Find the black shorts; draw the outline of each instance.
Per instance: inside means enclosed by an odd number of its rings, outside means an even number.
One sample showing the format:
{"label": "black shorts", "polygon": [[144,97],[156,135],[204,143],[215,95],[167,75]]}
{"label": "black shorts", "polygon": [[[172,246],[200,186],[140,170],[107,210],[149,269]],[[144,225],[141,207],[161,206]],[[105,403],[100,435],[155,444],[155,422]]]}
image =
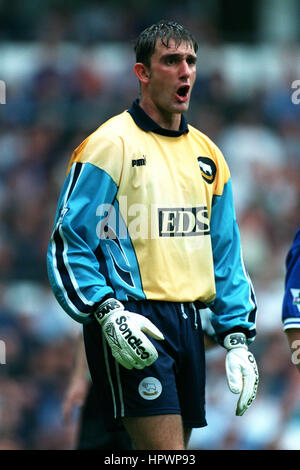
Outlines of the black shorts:
{"label": "black shorts", "polygon": [[[131,450],[132,446],[130,438],[125,429],[121,429],[115,432],[114,430],[107,430],[112,427],[107,426],[107,419],[105,422],[103,415],[104,412],[103,399],[101,400],[98,392],[93,384],[91,384],[85,401],[82,407],[80,415],[76,446],[76,450]],[[113,418],[110,419],[114,421]]]}
{"label": "black shorts", "polygon": [[84,336],[87,358],[93,383],[98,390],[107,424],[111,423],[113,417],[116,423],[123,417],[134,417],[169,414],[178,414],[182,416],[183,426],[191,428],[206,426],[205,411],[205,354],[203,334],[199,312],[195,308],[194,304],[144,300],[123,302],[126,310],[141,314],[148,318],[158,327],[165,337],[162,342],[149,337],[158,352],[158,358],[152,365],[141,370],[135,369],[128,370],[120,365],[112,356],[110,348],[105,339],[100,326],[95,319],[84,327]]}

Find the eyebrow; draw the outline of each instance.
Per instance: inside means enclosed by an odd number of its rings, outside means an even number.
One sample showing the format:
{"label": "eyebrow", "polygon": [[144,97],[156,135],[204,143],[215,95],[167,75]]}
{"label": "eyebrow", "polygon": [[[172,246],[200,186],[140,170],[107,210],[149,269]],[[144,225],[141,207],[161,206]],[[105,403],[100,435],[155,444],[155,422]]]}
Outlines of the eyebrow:
{"label": "eyebrow", "polygon": [[[171,58],[174,59],[179,60],[183,58],[186,54],[182,53],[178,53],[174,52],[176,53],[167,53],[161,56],[160,60],[163,61],[165,61]],[[189,53],[186,58],[187,60],[191,60],[191,59],[196,62],[197,58],[197,56],[193,54]]]}

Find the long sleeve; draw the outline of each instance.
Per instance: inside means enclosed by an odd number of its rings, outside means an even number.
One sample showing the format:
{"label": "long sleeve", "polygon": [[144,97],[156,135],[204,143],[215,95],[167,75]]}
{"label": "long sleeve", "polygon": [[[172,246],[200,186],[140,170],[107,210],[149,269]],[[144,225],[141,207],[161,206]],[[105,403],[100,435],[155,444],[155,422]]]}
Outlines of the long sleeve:
{"label": "long sleeve", "polygon": [[83,323],[87,321],[95,308],[95,304],[107,295],[113,295],[113,289],[108,285],[97,255],[97,248],[99,244],[99,237],[97,233],[97,226],[100,220],[97,216],[97,207],[101,204],[112,204],[117,191],[117,187],[113,180],[106,172],[90,163],[74,162],[63,186],[59,201],[53,230],[47,254],[47,265],[49,280],[53,291],[58,301],[67,313],[76,320]]}
{"label": "long sleeve", "polygon": [[216,296],[213,302],[208,306],[213,312],[212,319],[212,323],[218,337],[221,341],[228,332],[235,331],[244,331],[250,343],[255,337],[256,302],[252,285],[243,262],[240,237],[234,209],[231,182],[230,177],[223,187],[222,194],[214,196],[213,201],[211,217],[211,237],[214,265],[216,289]]}

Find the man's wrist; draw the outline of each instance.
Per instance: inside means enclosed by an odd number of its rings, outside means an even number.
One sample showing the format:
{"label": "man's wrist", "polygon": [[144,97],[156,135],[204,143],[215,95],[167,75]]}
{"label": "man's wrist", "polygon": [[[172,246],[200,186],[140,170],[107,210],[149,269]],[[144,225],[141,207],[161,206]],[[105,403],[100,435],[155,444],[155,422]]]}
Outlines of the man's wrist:
{"label": "man's wrist", "polygon": [[95,318],[96,318],[99,323],[102,324],[106,317],[112,313],[113,312],[120,310],[124,310],[124,308],[123,304],[116,299],[112,298],[106,298],[106,300],[105,300],[98,305],[94,313]]}
{"label": "man's wrist", "polygon": [[226,349],[229,350],[237,348],[241,348],[248,349],[247,343],[247,339],[245,333],[239,332],[233,332],[235,333],[230,333],[226,335],[223,341],[223,344]]}

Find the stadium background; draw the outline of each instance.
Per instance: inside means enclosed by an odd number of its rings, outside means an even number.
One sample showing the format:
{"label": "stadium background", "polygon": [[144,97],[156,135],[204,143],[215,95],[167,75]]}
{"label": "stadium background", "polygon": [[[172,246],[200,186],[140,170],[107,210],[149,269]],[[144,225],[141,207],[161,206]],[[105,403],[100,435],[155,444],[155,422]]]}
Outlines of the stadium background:
{"label": "stadium background", "polygon": [[45,254],[52,226],[58,195],[71,151],[104,120],[128,107],[137,94],[137,84],[131,71],[134,60],[131,42],[144,27],[162,18],[174,19],[188,26],[200,42],[198,76],[188,117],[191,122],[217,142],[228,160],[232,173],[237,211],[243,242],[245,260],[257,293],[259,308],[257,339],[252,349],[258,361],[261,377],[258,395],[254,404],[242,418],[234,416],[236,397],[227,390],[223,350],[209,352],[207,360],[207,411],[209,426],[192,434],[191,448],[201,449],[300,449],[299,374],[293,365],[281,324],[281,310],[285,257],[299,222],[300,168],[300,106],[292,102],[292,82],[300,78],[300,0],[266,0],[246,2],[231,0],[192,0],[180,3],[169,1],[60,1],[30,0],[26,2],[1,0],[0,5],[0,79],[6,83],[6,104],[0,104],[0,338],[6,349],[5,364],[0,364],[0,449],[72,449],[77,427],[76,416],[69,426],[62,422],[61,405],[73,362],[75,338],[80,328],[58,307],[49,288],[45,266]]}

